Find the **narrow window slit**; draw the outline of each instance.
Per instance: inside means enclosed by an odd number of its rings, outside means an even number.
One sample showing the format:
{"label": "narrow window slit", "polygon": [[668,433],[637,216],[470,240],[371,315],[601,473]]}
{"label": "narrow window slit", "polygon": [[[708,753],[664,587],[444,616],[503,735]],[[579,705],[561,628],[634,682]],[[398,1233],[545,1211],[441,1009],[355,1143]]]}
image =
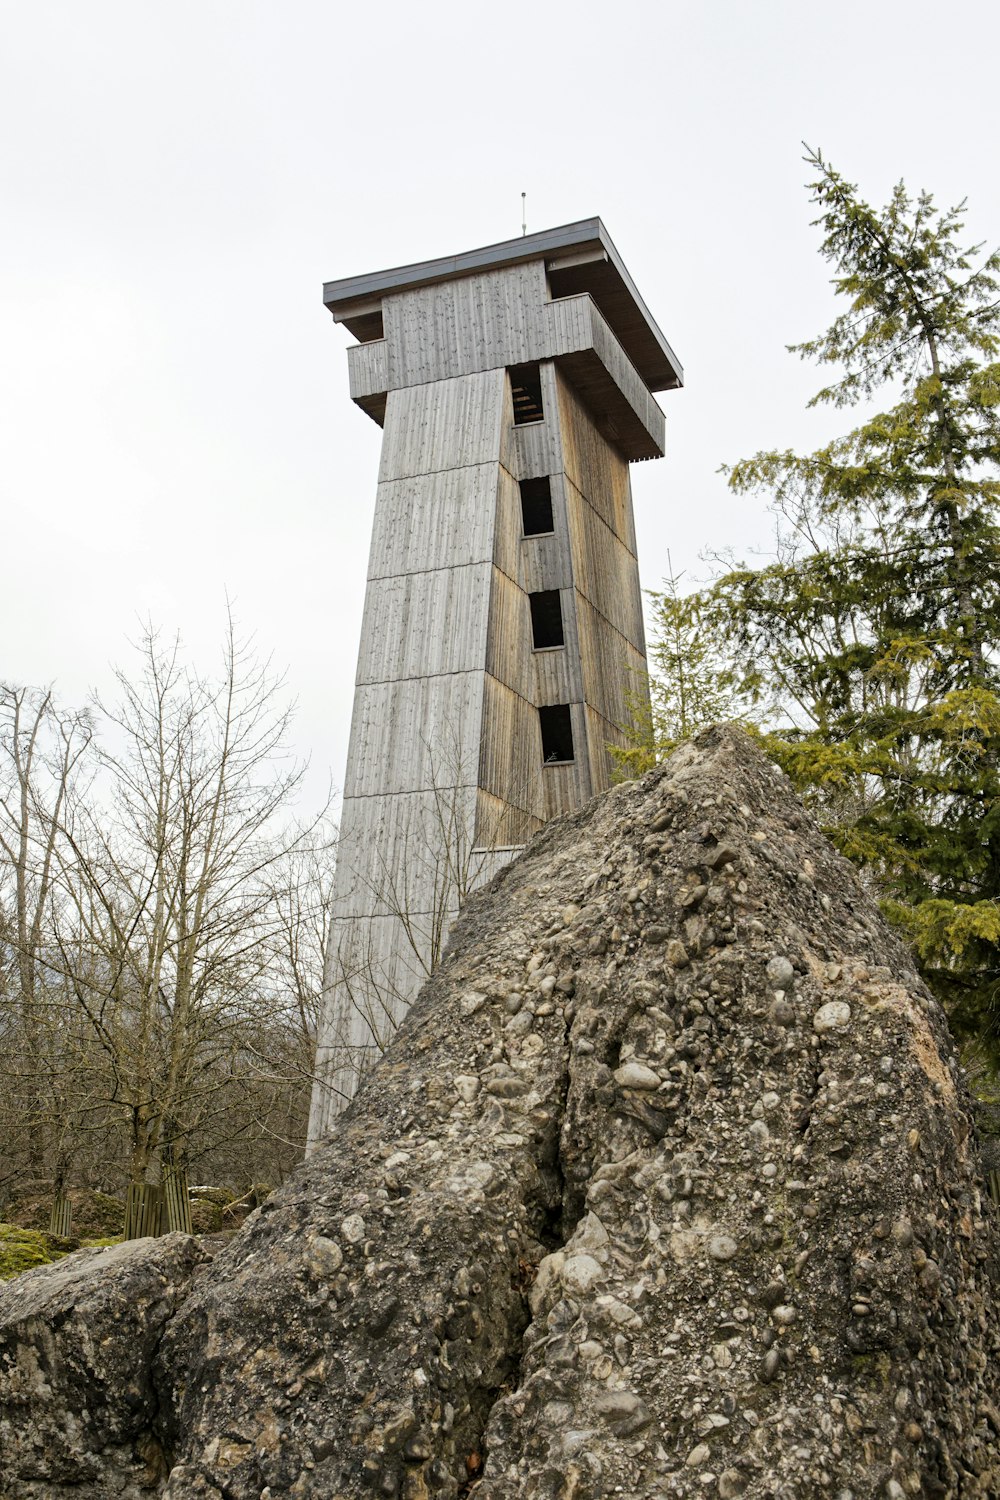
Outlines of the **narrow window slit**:
{"label": "narrow window slit", "polygon": [[522,480],[519,485],[524,536],[542,535],[552,533],[554,529],[550,479],[545,477]]}
{"label": "narrow window slit", "polygon": [[544,416],[539,365],[535,363],[511,368],[509,372],[513,402],[514,422],[516,426],[543,420]]}
{"label": "narrow window slit", "polygon": [[564,646],[565,642],[560,590],[548,590],[529,593],[533,642],[533,648],[537,650]]}
{"label": "narrow window slit", "polygon": [[539,712],[542,740],[543,761],[547,764],[572,762],[575,760],[570,706],[565,704],[540,707]]}

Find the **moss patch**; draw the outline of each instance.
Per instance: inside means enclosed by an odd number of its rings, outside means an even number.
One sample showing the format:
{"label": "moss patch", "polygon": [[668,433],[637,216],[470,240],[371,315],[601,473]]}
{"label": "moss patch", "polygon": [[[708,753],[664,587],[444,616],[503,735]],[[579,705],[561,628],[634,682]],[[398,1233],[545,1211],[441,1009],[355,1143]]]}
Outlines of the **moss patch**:
{"label": "moss patch", "polygon": [[35,1267],[52,1263],[62,1258],[78,1245],[78,1241],[61,1239],[36,1230],[24,1229],[14,1225],[0,1224],[0,1280],[8,1280]]}

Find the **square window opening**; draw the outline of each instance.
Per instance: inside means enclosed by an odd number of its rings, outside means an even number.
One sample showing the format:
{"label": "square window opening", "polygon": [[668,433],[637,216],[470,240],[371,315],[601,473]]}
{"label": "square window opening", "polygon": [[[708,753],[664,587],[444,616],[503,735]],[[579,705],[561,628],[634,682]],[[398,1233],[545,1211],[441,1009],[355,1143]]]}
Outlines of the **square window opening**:
{"label": "square window opening", "polygon": [[515,426],[544,420],[539,364],[535,363],[511,368],[509,372],[510,378]]}
{"label": "square window opening", "polygon": [[538,650],[564,646],[565,642],[560,590],[548,590],[529,593],[533,642],[533,649]]}
{"label": "square window opening", "polygon": [[543,535],[553,533],[554,527],[550,480],[548,476],[519,481],[522,514],[523,536]]}
{"label": "square window opening", "polygon": [[575,758],[570,708],[568,704],[541,707],[539,713],[542,738],[543,761],[547,764],[574,762]]}

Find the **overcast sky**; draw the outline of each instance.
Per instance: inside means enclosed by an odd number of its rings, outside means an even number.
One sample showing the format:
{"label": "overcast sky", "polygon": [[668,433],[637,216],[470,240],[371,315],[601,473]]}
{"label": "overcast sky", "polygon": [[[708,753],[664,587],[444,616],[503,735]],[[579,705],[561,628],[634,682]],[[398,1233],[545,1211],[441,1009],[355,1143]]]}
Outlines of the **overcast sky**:
{"label": "overcast sky", "polygon": [[655,587],[668,565],[696,576],[704,548],[767,544],[763,508],[728,496],[717,467],[764,446],[812,445],[843,425],[843,414],[803,411],[818,375],[783,351],[831,321],[829,271],[817,255],[799,141],[813,143],[879,203],[900,176],[946,203],[969,197],[969,237],[1000,242],[996,99],[1000,7],[986,2],[722,0],[518,5],[320,3],[316,0],[23,1],[0,8],[0,497],[4,509],[0,677],[56,685],[68,702],[106,684],[141,616],[180,632],[198,664],[215,664],[229,593],[241,623],[283,668],[299,705],[296,749],[312,757],[311,796],[343,777],[381,431],[347,397],[346,335],[321,307],[322,281],[485,245],[519,233],[523,189],[532,231],[599,214],[686,370],[687,389],[660,397],[668,418],[668,457],[632,470],[643,584]]}

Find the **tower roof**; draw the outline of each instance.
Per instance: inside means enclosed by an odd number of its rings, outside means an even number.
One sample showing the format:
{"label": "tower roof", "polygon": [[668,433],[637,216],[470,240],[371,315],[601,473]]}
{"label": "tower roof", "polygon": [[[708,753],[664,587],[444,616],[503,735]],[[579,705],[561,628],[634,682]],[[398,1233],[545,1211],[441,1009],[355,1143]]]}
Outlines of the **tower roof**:
{"label": "tower roof", "polygon": [[595,217],[450,256],[324,283],[324,302],[337,322],[342,322],[359,340],[370,338],[379,315],[383,295],[544,258],[554,298],[589,293],[650,391],[659,391],[683,385],[683,367],[647,308],[600,218]]}

